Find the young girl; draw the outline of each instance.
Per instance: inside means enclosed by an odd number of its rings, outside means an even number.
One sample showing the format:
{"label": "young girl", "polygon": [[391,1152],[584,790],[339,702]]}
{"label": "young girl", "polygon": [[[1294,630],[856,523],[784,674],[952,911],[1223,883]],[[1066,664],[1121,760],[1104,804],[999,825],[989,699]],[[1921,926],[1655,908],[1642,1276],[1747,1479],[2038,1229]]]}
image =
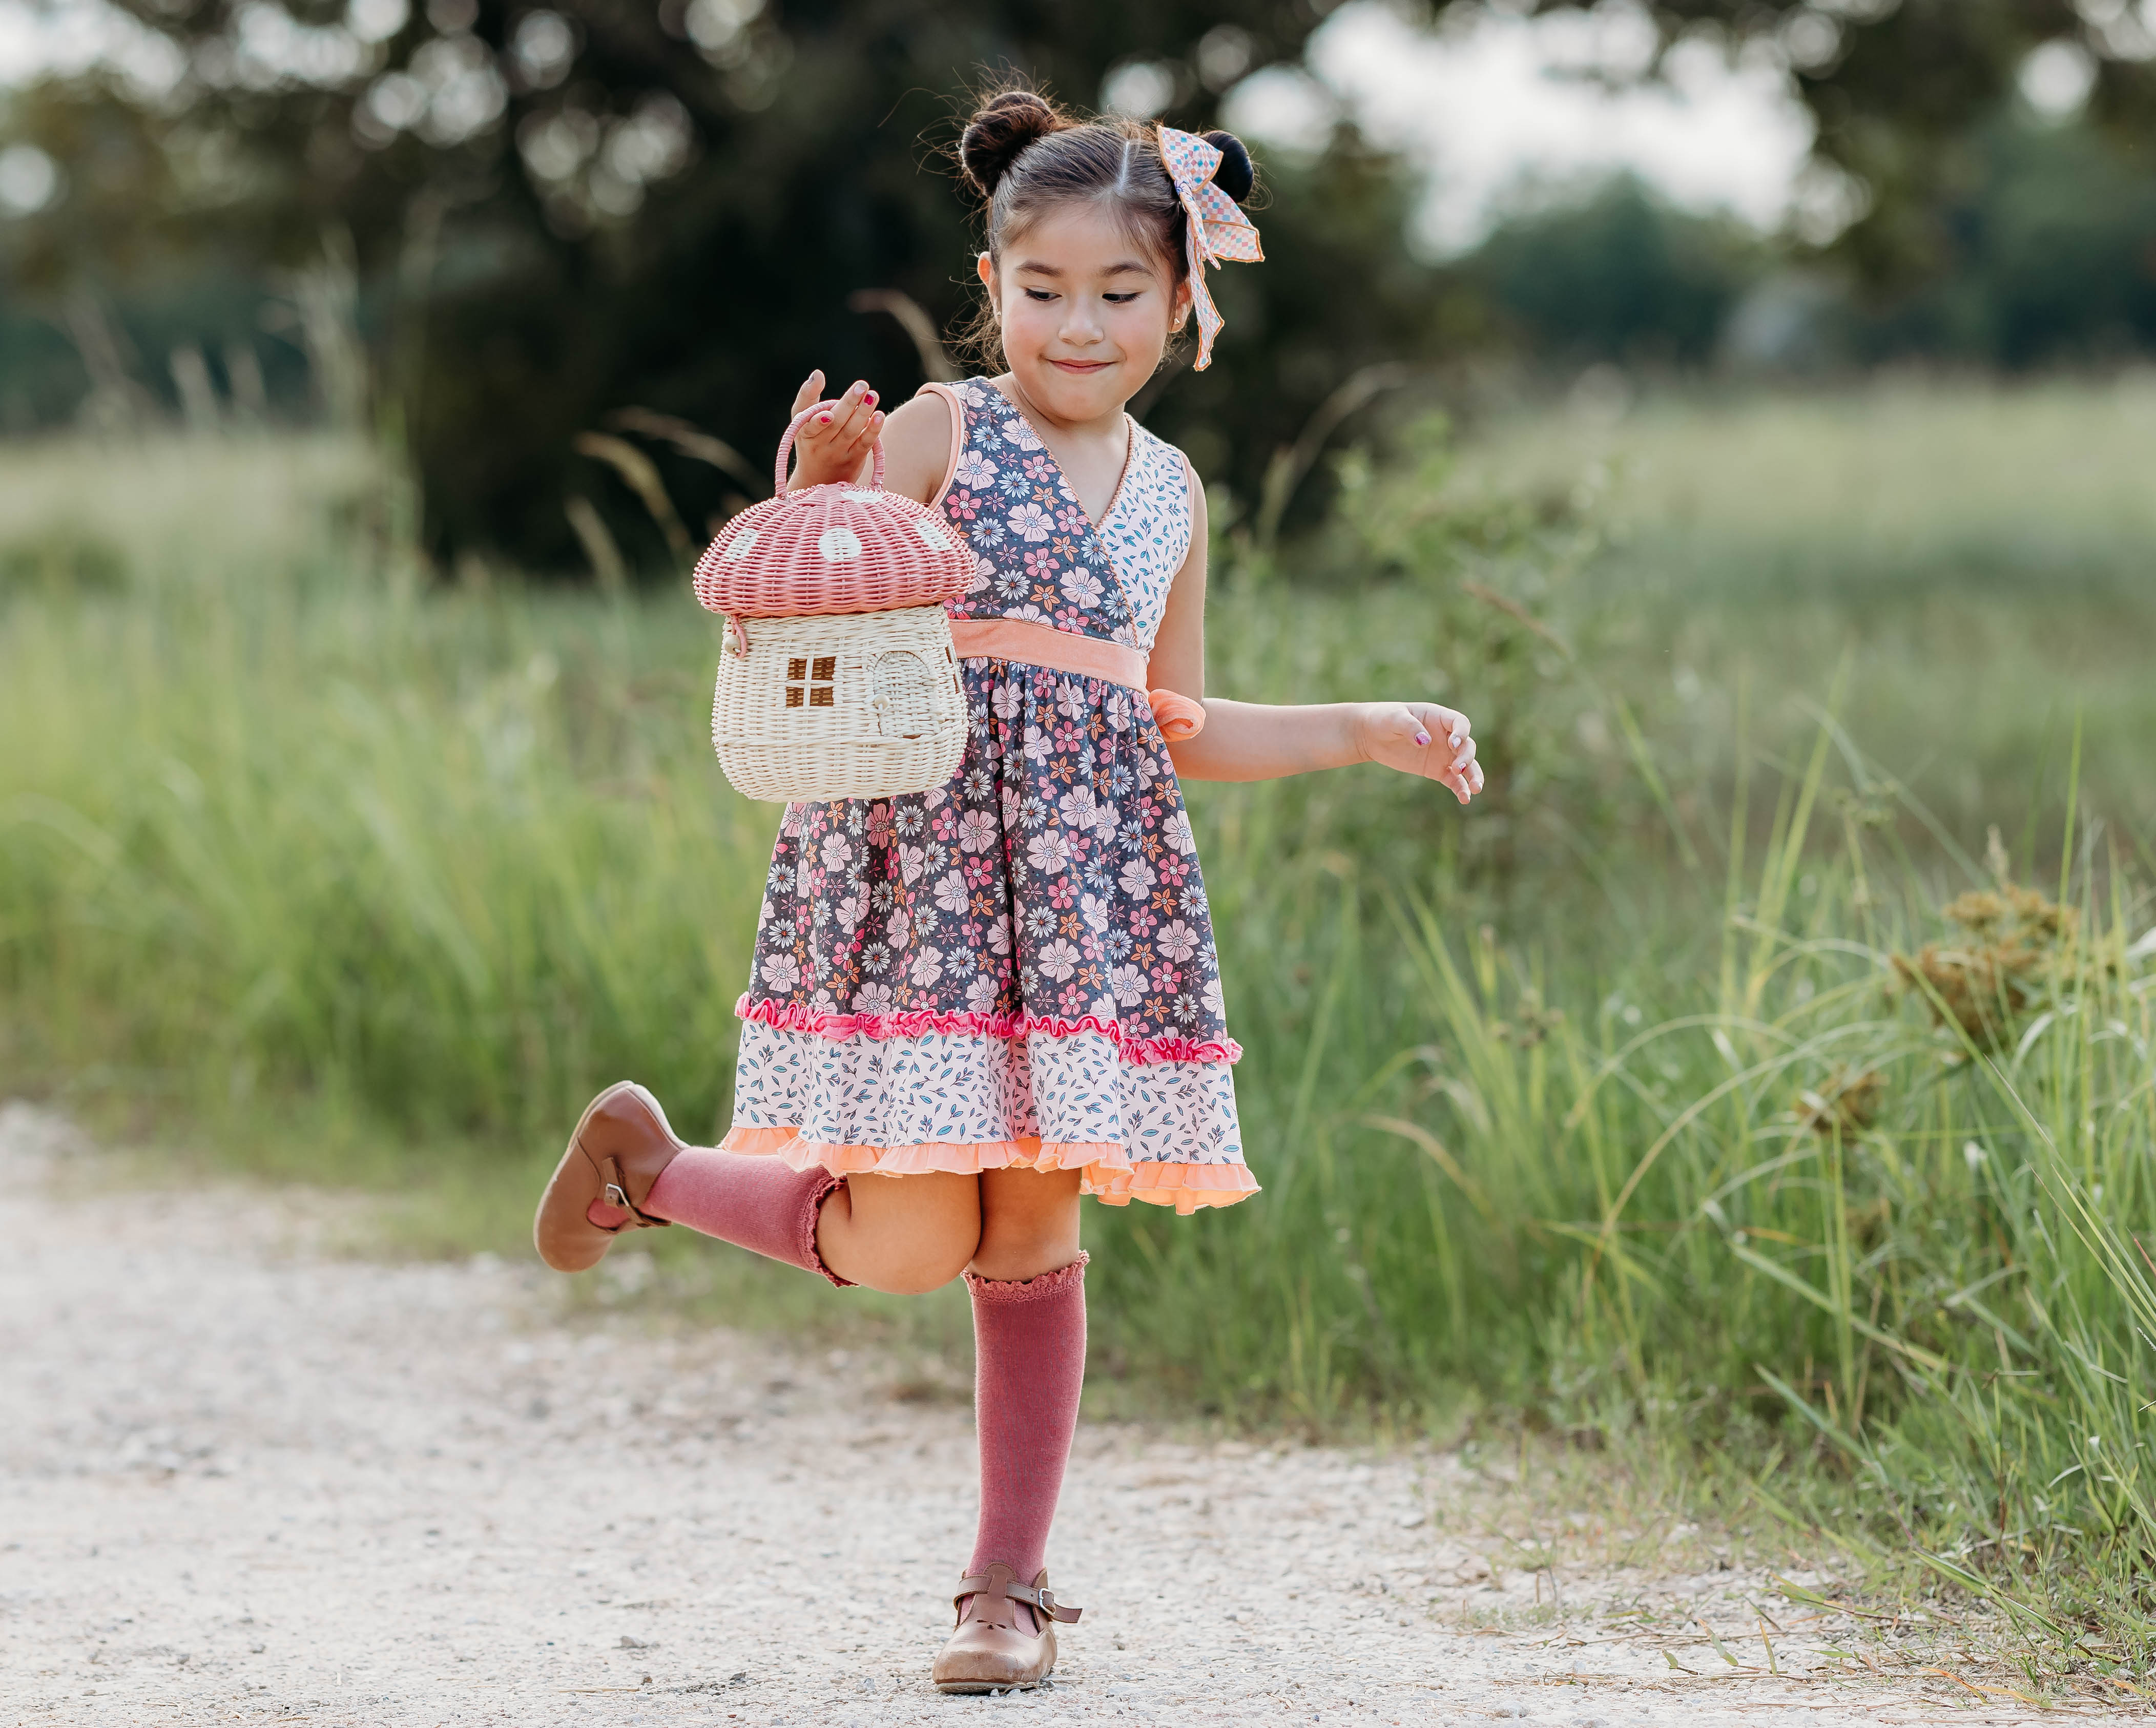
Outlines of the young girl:
{"label": "young girl", "polygon": [[[1202,370],[1220,321],[1204,279],[1207,262],[1261,256],[1239,203],[1253,185],[1250,156],[1233,136],[1066,116],[1035,93],[1017,90],[986,102],[963,136],[963,174],[986,208],[979,274],[1008,372],[922,392],[887,418],[858,382],[803,428],[794,487],[855,477],[880,436],[891,489],[942,509],[977,556],[973,591],[949,608],[971,717],[966,756],[950,783],[926,795],[789,807],[771,864],[740,1043],[732,1129],[718,1150],[684,1146],[648,1092],[621,1084],[589,1106],[540,1206],[535,1234],[547,1264],[571,1272],[594,1265],[619,1231],[677,1222],[844,1284],[911,1294],[965,1276],[974,1310],[981,1502],[976,1546],[957,1587],[957,1629],[932,1665],[935,1684],[960,1693],[1035,1685],[1053,1669],[1055,1623],[1080,1617],[1048,1588],[1044,1551],[1075,1424],[1086,1351],[1080,1196],[1194,1209],[1234,1203],[1258,1187],[1243,1159],[1214,942],[1178,779],[1255,780],[1369,761],[1442,782],[1464,805],[1483,784],[1466,718],[1427,702],[1270,707],[1204,697],[1206,499],[1186,459],[1124,412],[1194,315]],[[812,373],[795,410],[815,403],[824,380]]]}

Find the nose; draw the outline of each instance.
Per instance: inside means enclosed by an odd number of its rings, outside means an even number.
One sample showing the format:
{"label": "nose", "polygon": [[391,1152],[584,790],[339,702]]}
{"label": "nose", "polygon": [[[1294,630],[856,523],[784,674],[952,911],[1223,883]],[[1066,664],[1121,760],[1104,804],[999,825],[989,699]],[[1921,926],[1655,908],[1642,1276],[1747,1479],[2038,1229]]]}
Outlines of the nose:
{"label": "nose", "polygon": [[1093,306],[1081,295],[1071,295],[1067,303],[1068,309],[1059,331],[1059,336],[1067,345],[1081,347],[1096,345],[1104,339],[1104,333]]}

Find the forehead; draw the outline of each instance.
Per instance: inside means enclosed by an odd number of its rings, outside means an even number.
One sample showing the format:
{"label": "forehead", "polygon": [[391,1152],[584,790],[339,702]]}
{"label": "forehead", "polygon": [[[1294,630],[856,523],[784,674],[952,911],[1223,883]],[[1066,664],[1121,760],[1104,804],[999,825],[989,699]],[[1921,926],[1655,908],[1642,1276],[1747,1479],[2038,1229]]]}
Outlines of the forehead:
{"label": "forehead", "polygon": [[1146,233],[1152,224],[1122,210],[1111,200],[1099,198],[1061,203],[1044,211],[1006,240],[1004,259],[1006,267],[1022,271],[1034,269],[1070,277],[1134,273],[1157,278],[1163,274],[1162,238]]}

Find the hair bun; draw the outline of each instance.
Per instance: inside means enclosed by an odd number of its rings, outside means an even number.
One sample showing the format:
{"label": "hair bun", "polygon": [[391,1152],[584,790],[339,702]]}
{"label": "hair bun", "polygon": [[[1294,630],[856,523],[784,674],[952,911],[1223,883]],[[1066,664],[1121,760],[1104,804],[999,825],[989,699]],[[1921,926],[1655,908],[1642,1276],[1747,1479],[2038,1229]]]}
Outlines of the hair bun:
{"label": "hair bun", "polygon": [[1249,197],[1255,185],[1255,168],[1247,147],[1233,133],[1218,130],[1204,134],[1204,140],[1222,152],[1223,158],[1213,175],[1213,182],[1239,204]]}
{"label": "hair bun", "polygon": [[1037,92],[1022,89],[1006,91],[990,98],[975,112],[961,137],[958,154],[964,177],[984,202],[993,197],[998,184],[1015,159],[1031,144],[1070,124],[1052,104]]}

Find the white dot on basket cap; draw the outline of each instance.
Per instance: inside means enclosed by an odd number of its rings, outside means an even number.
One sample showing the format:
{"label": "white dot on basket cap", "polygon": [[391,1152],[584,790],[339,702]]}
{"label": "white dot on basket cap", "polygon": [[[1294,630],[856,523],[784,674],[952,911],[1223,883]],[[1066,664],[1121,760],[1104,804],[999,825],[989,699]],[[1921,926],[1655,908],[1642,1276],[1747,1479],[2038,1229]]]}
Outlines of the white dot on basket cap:
{"label": "white dot on basket cap", "polygon": [[870,490],[848,490],[841,495],[848,500],[868,502],[878,501],[881,495],[879,492]]}
{"label": "white dot on basket cap", "polygon": [[721,561],[731,561],[737,560],[747,555],[753,546],[758,537],[758,530],[747,529],[739,533],[721,555]]}
{"label": "white dot on basket cap", "polygon": [[826,561],[834,562],[848,561],[859,556],[862,551],[862,542],[854,531],[844,526],[836,526],[825,531],[819,538],[818,544],[820,554]]}
{"label": "white dot on basket cap", "polygon": [[917,536],[931,551],[945,551],[952,550],[951,541],[933,522],[925,519],[916,520],[915,530]]}

